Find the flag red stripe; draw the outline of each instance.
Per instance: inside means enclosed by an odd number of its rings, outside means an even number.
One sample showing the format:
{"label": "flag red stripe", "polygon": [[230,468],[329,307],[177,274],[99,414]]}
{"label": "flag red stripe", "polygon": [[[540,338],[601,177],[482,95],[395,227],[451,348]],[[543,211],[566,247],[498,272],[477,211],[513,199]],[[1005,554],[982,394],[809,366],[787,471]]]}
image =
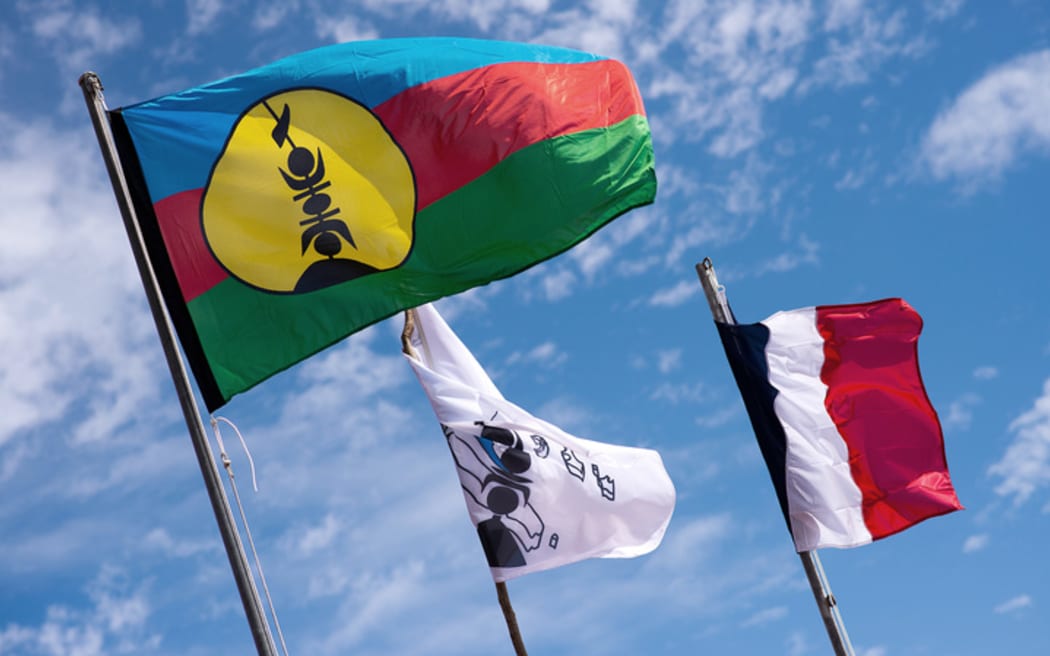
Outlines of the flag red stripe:
{"label": "flag red stripe", "polygon": [[884,538],[927,518],[961,508],[949,478],[939,420],[927,396],[918,368],[917,341],[922,328],[922,318],[903,300],[893,299],[871,303],[817,307],[817,327],[825,342],[825,360],[820,377],[828,388],[825,406],[848,448],[851,474],[862,494],[862,514],[873,539]]}
{"label": "flag red stripe", "polygon": [[214,258],[205,242],[200,219],[200,207],[203,189],[192,189],[169,196],[155,203],[154,209],[161,232],[184,299],[186,303],[204,293],[229,276]]}
{"label": "flag red stripe", "polygon": [[633,115],[645,115],[641,97],[626,67],[613,59],[581,63],[514,62],[492,65],[441,78],[408,89],[373,109],[409,158],[416,180],[419,210],[477,178],[516,151],[544,140],[593,128],[609,127]]}

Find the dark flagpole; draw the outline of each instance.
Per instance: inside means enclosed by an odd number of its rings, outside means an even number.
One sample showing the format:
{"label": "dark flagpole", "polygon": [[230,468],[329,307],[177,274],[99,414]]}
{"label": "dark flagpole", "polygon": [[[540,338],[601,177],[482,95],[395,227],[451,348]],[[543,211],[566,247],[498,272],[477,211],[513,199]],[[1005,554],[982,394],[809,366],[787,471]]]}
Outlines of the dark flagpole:
{"label": "dark flagpole", "polygon": [[[502,611],[515,652],[515,656],[528,656],[512,605],[505,581],[497,581],[495,585],[499,604]],[[416,328],[416,314],[413,309],[405,310],[404,317],[405,322],[401,337],[402,349],[405,354],[416,359],[420,358],[412,343],[411,338]],[[425,351],[426,349],[425,336],[421,331],[419,337]]]}
{"label": "dark flagpole", "polygon": [[209,446],[200,412],[195,400],[185,366],[177,347],[169,315],[162,301],[157,279],[146,253],[143,239],[107,117],[101,82],[94,72],[85,72],[79,80],[115,195],[175,387],[198,462],[259,656],[276,656],[276,649],[226,495]]}
{"label": "dark flagpole", "polygon": [[[799,552],[799,556],[836,656],[854,656],[854,651],[850,642],[835,599],[831,591],[816,550]],[[719,284],[710,258],[705,258],[702,263],[696,265],[697,272],[711,311],[715,321],[728,324],[735,323],[735,319],[729,310],[724,288]]]}
{"label": "dark flagpole", "polygon": [[498,600],[504,616],[515,652],[516,656],[527,656],[527,652],[517,623],[516,615],[511,604],[505,581],[500,581],[495,584],[497,591]]}

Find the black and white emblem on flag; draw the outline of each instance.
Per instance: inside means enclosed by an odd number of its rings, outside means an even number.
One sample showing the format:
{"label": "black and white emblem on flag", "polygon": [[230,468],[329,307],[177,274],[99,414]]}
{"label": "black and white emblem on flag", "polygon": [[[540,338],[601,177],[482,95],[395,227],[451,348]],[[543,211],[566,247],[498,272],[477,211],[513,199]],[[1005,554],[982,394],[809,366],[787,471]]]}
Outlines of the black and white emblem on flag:
{"label": "black and white emblem on flag", "polygon": [[460,435],[447,426],[442,426],[457,467],[462,487],[469,502],[490,512],[492,517],[477,522],[477,531],[490,567],[520,567],[526,564],[525,553],[539,548],[543,542],[545,526],[542,519],[530,502],[532,480],[528,475],[534,457],[542,457],[526,451],[523,442],[516,432],[495,426],[480,424],[474,434]]}

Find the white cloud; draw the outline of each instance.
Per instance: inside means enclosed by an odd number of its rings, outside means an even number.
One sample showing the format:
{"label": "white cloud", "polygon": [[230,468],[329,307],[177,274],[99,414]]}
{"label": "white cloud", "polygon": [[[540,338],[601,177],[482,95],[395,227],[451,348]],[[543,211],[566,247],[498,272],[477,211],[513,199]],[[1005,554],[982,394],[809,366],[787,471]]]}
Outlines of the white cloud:
{"label": "white cloud", "polygon": [[[858,189],[867,184],[876,174],[877,167],[874,152],[871,148],[866,148],[863,152],[849,157],[847,167],[841,178],[835,182],[834,189],[841,191],[850,191]],[[865,124],[862,123],[859,129],[861,133],[865,132]]]}
{"label": "white cloud", "polygon": [[[488,308],[488,299],[498,294],[502,283],[498,281],[485,286],[473,288],[449,297],[442,298],[434,303],[444,319],[451,324],[455,322],[459,317],[469,317],[476,314],[486,312]],[[400,336],[400,325],[397,332]]]}
{"label": "white cloud", "polygon": [[98,618],[110,633],[118,634],[130,628],[143,625],[149,617],[151,610],[142,587],[130,595],[119,588],[128,587],[110,579],[120,579],[122,573],[111,567],[106,567],[89,591],[90,596],[94,600]]}
{"label": "white cloud", "polygon": [[636,15],[639,2],[639,0],[617,0],[613,1],[605,0],[587,0],[587,5],[598,17],[612,22],[630,25],[639,19]]}
{"label": "white cloud", "polygon": [[483,32],[496,31],[502,32],[523,30],[535,33],[535,27],[531,21],[545,13],[550,9],[550,0],[365,0],[364,5],[368,10],[388,18],[396,18],[404,21],[412,19],[420,20],[417,15],[422,14],[443,20],[461,23],[472,23]]}
{"label": "white cloud", "polygon": [[988,534],[976,534],[966,538],[963,545],[962,550],[965,554],[975,553],[984,550],[988,545],[990,538]]}
{"label": "white cloud", "polygon": [[[442,576],[458,566],[453,556],[457,549],[473,557],[467,520],[453,464],[436,421],[386,415],[375,419],[373,425],[355,424],[354,431],[321,436],[310,427],[276,426],[272,437],[291,438],[300,444],[297,448],[275,448],[264,458],[267,469],[281,478],[262,488],[256,501],[267,507],[267,516],[282,510],[283,524],[276,548],[259,545],[268,566],[271,589],[306,590],[310,600],[352,595],[358,603],[365,603],[358,595],[377,583],[391,563],[419,562],[422,567],[434,567]],[[365,431],[381,431],[377,439],[360,439]],[[304,522],[303,507],[319,514]],[[347,619],[341,611],[334,620],[336,625]],[[425,554],[416,547],[427,543]],[[355,554],[351,563],[345,555]],[[257,531],[257,541],[265,535]]]}
{"label": "white cloud", "polygon": [[48,607],[45,620],[39,626],[28,626],[11,623],[0,632],[0,653],[10,653],[25,656],[100,656],[117,653],[152,653],[161,643],[161,635],[149,631],[147,623],[152,609],[146,595],[147,585],[131,586],[122,580],[122,573],[114,568],[105,566],[87,591],[92,603],[90,608],[80,609],[58,604]]}
{"label": "white cloud", "polygon": [[25,460],[39,452],[41,447],[38,443],[31,445],[25,442],[20,442],[16,443],[9,443],[2,446],[2,460],[0,460],[0,483],[4,483],[14,476]]}
{"label": "white cloud", "polygon": [[782,619],[788,615],[788,608],[784,606],[778,606],[776,607],[768,608],[757,612],[739,624],[743,628],[758,626]]}
{"label": "white cloud", "polygon": [[[689,207],[683,215],[691,218],[676,226],[678,232],[673,237],[669,236],[671,243],[669,249],[665,244],[663,260],[665,267],[672,269],[678,269],[686,255],[694,253],[698,246],[710,244],[727,244],[744,238],[755,224],[756,219],[755,215],[734,215],[728,212],[711,212],[705,208]],[[726,190],[720,190],[720,194]]]}
{"label": "white cloud", "polygon": [[587,11],[573,10],[555,13],[549,17],[550,22],[558,26],[544,30],[535,38],[536,42],[572,48],[594,53],[624,61],[627,54],[624,49],[629,40],[625,37],[633,29],[630,20],[635,8],[625,3],[621,8],[614,3],[607,3],[617,11]]}
{"label": "white cloud", "polygon": [[559,367],[568,360],[568,354],[560,350],[554,342],[547,341],[537,345],[526,352],[516,351],[506,358],[505,365],[510,366],[521,364],[535,364],[549,369]]}
{"label": "white cloud", "polygon": [[657,352],[657,368],[661,373],[666,374],[679,367],[681,363],[682,349],[678,348]]}
{"label": "white cloud", "polygon": [[601,274],[618,273],[624,275],[631,275],[645,271],[645,267],[633,273],[627,270],[625,263],[638,259],[638,251],[658,233],[660,226],[659,216],[649,208],[640,208],[621,216],[598,232],[574,247],[566,254],[568,260],[576,265],[584,279],[589,283],[599,278]]}
{"label": "white cloud", "polygon": [[349,648],[361,641],[370,632],[384,626],[390,626],[390,618],[399,616],[405,607],[413,605],[426,585],[424,565],[419,560],[411,560],[396,569],[383,579],[370,581],[366,589],[356,592],[364,597],[365,602],[357,608],[351,620],[325,637],[325,647],[327,652],[351,651]]}
{"label": "white cloud", "polygon": [[304,362],[298,370],[300,380],[317,388],[333,386],[345,389],[354,389],[361,399],[383,393],[399,386],[412,378],[401,355],[382,355],[371,348],[385,326],[380,324],[350,336],[341,343]]}
{"label": "white cloud", "polygon": [[53,656],[68,654],[79,656],[100,656],[105,653],[103,649],[104,638],[101,630],[96,626],[73,617],[63,608],[49,608],[47,621],[39,628],[36,640],[43,653]]}
{"label": "white cloud", "polygon": [[334,18],[326,14],[316,20],[316,32],[318,37],[331,40],[337,43],[341,43],[353,41],[375,39],[379,37],[379,31],[369,22],[352,15],[341,18]]}
{"label": "white cloud", "polygon": [[591,279],[607,264],[612,260],[619,247],[611,240],[604,237],[608,234],[602,231],[574,247],[568,254],[569,258],[576,262],[586,278]]}
{"label": "white cloud", "polygon": [[809,644],[804,633],[796,631],[791,634],[786,643],[788,656],[800,656],[810,652]]}
{"label": "white cloud", "polygon": [[733,522],[729,513],[693,518],[684,518],[676,524],[675,530],[666,536],[661,547],[661,556],[664,566],[692,562],[709,554],[731,535]]}
{"label": "white cloud", "polygon": [[799,88],[802,92],[821,86],[843,87],[866,83],[874,71],[887,61],[896,57],[915,57],[923,53],[926,47],[922,38],[909,35],[905,19],[908,13],[903,8],[886,15],[880,15],[880,8],[857,0],[839,0],[833,4],[824,22],[824,28],[827,33],[827,53],[815,62],[812,74],[800,83]]}
{"label": "white cloud", "polygon": [[1012,598],[996,606],[993,611],[997,614],[1004,614],[1014,612],[1031,606],[1033,602],[1032,598],[1027,594],[1023,594]]}
{"label": "white cloud", "polygon": [[951,105],[937,116],[928,130],[921,145],[921,159],[936,179],[954,178],[976,184],[996,179],[1026,154],[1050,152],[1050,50],[1043,50],[1018,57],[992,70],[958,96]]}
{"label": "white cloud", "polygon": [[16,653],[15,648],[25,645],[33,640],[35,634],[32,629],[14,624],[8,624],[0,634],[0,653]]}
{"label": "white cloud", "polygon": [[330,512],[324,518],[319,525],[295,530],[296,535],[296,551],[303,556],[308,556],[331,545],[341,529],[341,522]]}
{"label": "white cloud", "polygon": [[997,368],[993,366],[983,366],[976,368],[973,372],[973,378],[980,380],[990,380],[995,378],[998,376],[999,372]]}
{"label": "white cloud", "polygon": [[42,6],[35,3],[19,3],[18,10],[30,17],[33,34],[54,46],[52,54],[66,72],[80,72],[85,68],[90,69],[98,66],[99,56],[113,54],[137,42],[141,38],[142,30],[140,22],[134,18],[115,20],[100,16],[97,10],[90,8],[81,11],[72,9],[69,4],[61,2]]}
{"label": "white cloud", "polygon": [[700,285],[699,281],[689,281],[683,280],[671,287],[656,291],[650,297],[648,301],[649,305],[659,307],[675,307],[683,304],[701,291]]}
{"label": "white cloud", "polygon": [[222,549],[220,543],[217,539],[204,539],[196,540],[174,539],[166,528],[154,528],[148,532],[143,540],[143,544],[149,548],[158,550],[170,557],[184,558],[207,552],[221,553]]}
{"label": "white cloud", "polygon": [[715,428],[725,425],[739,413],[740,406],[735,404],[730,404],[720,410],[708,415],[697,417],[695,420],[696,425],[705,428]]}
{"label": "white cloud", "polygon": [[683,402],[698,403],[709,400],[711,395],[706,386],[702,382],[674,384],[666,382],[656,387],[650,395],[650,399],[667,401],[672,404],[678,404]]}
{"label": "white cloud", "polygon": [[[24,570],[46,572],[68,568],[87,562],[108,550],[116,550],[116,546],[129,535],[129,526],[116,521],[112,516],[102,517],[86,514],[81,517],[71,518],[62,517],[55,513],[45,527],[16,527],[9,520],[5,539],[0,545],[0,558],[9,563],[16,563]],[[39,499],[32,497],[26,501],[39,507]],[[28,518],[24,523],[29,524]]]}
{"label": "white cloud", "polygon": [[186,9],[188,20],[187,32],[191,36],[195,36],[210,29],[214,25],[217,18],[222,9],[224,4],[223,0],[186,0]]}
{"label": "white cloud", "polygon": [[[164,368],[140,283],[96,145],[82,130],[70,134],[44,122],[24,123],[0,114],[0,131],[10,136],[0,144],[0,177],[15,182],[5,188],[5,201],[0,209],[0,228],[8,237],[0,245],[0,353],[6,365],[0,371],[0,388],[5,390],[4,412],[0,416],[0,445],[27,428],[44,426],[64,416],[74,402],[85,404],[89,416],[64,427],[62,434],[83,442],[109,437],[155,396]],[[27,216],[35,217],[30,227],[25,224]]]}
{"label": "white cloud", "polygon": [[727,185],[721,191],[724,195],[724,209],[731,214],[736,215],[756,214],[766,210],[767,197],[770,195],[767,189],[769,185],[765,180],[769,167],[761,163],[757,157],[748,157],[744,167],[731,173]]}
{"label": "white cloud", "polygon": [[259,31],[265,31],[278,27],[290,16],[297,16],[299,9],[299,2],[295,0],[277,0],[268,2],[257,2],[252,16],[252,26]]}
{"label": "white cloud", "polygon": [[1015,507],[1021,505],[1039,489],[1050,483],[1050,378],[1044,384],[1042,395],[1034,401],[1032,408],[1013,421],[1008,428],[1016,435],[1001,459],[989,468],[989,474],[1003,479],[994,491],[1001,496],[1012,496]]}
{"label": "white cloud", "polygon": [[542,287],[546,300],[553,302],[567,297],[572,294],[574,284],[576,281],[576,275],[570,270],[564,269],[542,277]]}
{"label": "white cloud", "polygon": [[796,251],[782,253],[757,265],[750,274],[755,277],[760,277],[769,273],[782,273],[791,271],[803,265],[815,265],[819,263],[819,244],[811,240],[805,235],[800,235],[798,242],[798,247]]}
{"label": "white cloud", "polygon": [[846,172],[839,180],[834,183],[834,188],[838,190],[851,190],[859,188],[863,185],[866,180],[868,173],[851,168],[846,171]]}
{"label": "white cloud", "polygon": [[863,12],[864,4],[863,0],[832,0],[829,4],[829,10],[824,22],[824,29],[830,31],[841,29],[850,25],[860,22],[863,17]]}
{"label": "white cloud", "polygon": [[947,413],[942,419],[942,425],[945,430],[968,430],[972,424],[973,414],[973,408],[977,406],[981,401],[980,397],[974,394],[965,394],[949,404]]}
{"label": "white cloud", "polygon": [[[13,45],[16,38],[13,31],[7,24],[0,26],[0,81],[4,76],[4,69],[7,62],[10,61],[14,53]],[[0,647],[2,647],[3,642],[0,642]]]}
{"label": "white cloud", "polygon": [[960,10],[964,4],[964,0],[924,0],[923,5],[927,15],[934,21],[944,21],[956,15]]}
{"label": "white cloud", "polygon": [[[276,435],[281,439],[298,439],[306,443],[317,442],[316,447],[311,449],[301,447],[302,455],[335,452],[337,460],[325,463],[324,471],[352,454],[373,449],[376,444],[387,439],[392,427],[405,425],[412,420],[412,415],[396,397],[389,400],[383,395],[374,395],[365,387],[336,384],[318,384],[288,395],[277,425],[281,430]],[[292,463],[281,463],[276,454],[267,467],[260,467],[259,478],[264,489],[277,489],[308,485],[312,475],[306,462],[296,461],[295,466],[302,468],[291,477],[284,467]],[[261,461],[259,452],[266,437],[262,435],[252,444],[257,466]],[[325,418],[324,439],[309,428],[317,422],[319,417]],[[347,436],[344,444],[333,444],[328,434]],[[338,472],[327,470],[327,475],[339,478]],[[267,433],[272,431],[268,428],[258,432]]]}
{"label": "white cloud", "polygon": [[643,91],[647,98],[669,105],[675,137],[696,141],[710,136],[709,152],[720,157],[733,157],[755,146],[764,136],[763,116],[765,104],[786,94],[795,82],[812,18],[811,3],[784,1],[762,3],[721,1],[706,4],[680,0],[667,4],[657,47],[666,52],[681,50],[685,53],[684,65],[675,69],[662,69],[649,76],[651,83]]}
{"label": "white cloud", "polygon": [[875,647],[867,648],[862,651],[858,652],[859,656],[886,656],[888,652],[887,648],[882,646],[877,646]]}
{"label": "white cloud", "polygon": [[[155,436],[144,444],[136,444],[134,449],[122,448],[133,438],[119,434],[98,439],[109,439],[111,448],[118,450],[92,466],[79,469],[61,486],[62,495],[78,499],[85,499],[105,491],[114,489],[131,491],[150,486],[165,475],[169,463],[186,453],[187,437],[165,439]],[[82,446],[86,450],[93,450],[100,445],[95,444],[83,445],[73,442],[74,446]],[[170,408],[157,410],[154,418],[163,416]]]}

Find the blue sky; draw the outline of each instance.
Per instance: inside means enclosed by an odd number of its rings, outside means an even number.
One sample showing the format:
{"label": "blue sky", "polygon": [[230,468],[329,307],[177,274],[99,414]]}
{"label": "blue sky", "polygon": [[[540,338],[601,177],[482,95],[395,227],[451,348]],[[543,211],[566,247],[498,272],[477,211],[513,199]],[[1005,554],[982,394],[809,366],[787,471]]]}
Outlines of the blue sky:
{"label": "blue sky", "polygon": [[[77,83],[82,71],[98,72],[111,108],[203,83],[338,40],[453,34],[561,45],[622,59],[635,73],[653,129],[660,187],[655,204],[626,214],[578,247],[518,276],[445,300],[438,307],[510,400],[582,437],[658,449],[677,487],[678,505],[661,548],[637,560],[592,560],[510,581],[509,588],[526,643],[533,654],[826,654],[829,646],[712,324],[693,266],[711,256],[739,319],[755,322],[780,309],[903,296],[925,317],[919,352],[928,393],[943,422],[949,467],[965,511],[934,519],[871,546],[820,552],[858,655],[879,656],[1050,653],[1050,571],[1045,558],[1050,515],[1050,262],[1046,257],[1050,169],[1050,5],[1036,0],[776,1],[320,0],[83,2],[14,0],[0,18],[0,394],[0,656],[251,654],[252,644]],[[219,413],[236,422],[250,443],[261,489],[250,491],[247,462],[232,435],[226,435],[288,644],[294,654],[512,654],[487,568],[469,521],[444,439],[399,349],[399,318],[376,325],[236,398]]]}

